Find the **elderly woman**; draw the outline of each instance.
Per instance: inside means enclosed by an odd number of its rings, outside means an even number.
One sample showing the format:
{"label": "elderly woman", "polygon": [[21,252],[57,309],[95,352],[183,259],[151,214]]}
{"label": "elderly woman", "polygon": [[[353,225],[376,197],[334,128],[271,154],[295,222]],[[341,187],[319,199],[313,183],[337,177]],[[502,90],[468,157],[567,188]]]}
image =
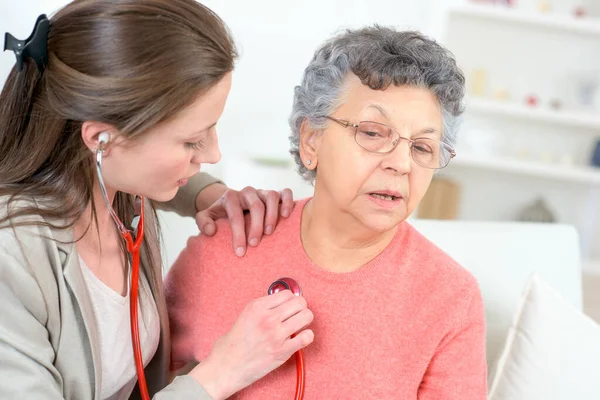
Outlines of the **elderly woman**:
{"label": "elderly woman", "polygon": [[[475,279],[446,254],[422,236],[406,220],[424,197],[435,171],[446,166],[455,154],[451,144],[454,140],[464,92],[464,78],[449,51],[417,32],[401,32],[379,26],[343,33],[322,45],[306,69],[301,85],[297,87],[290,124],[292,148],[301,176],[314,183],[314,198],[298,201],[292,214],[274,234],[240,260],[227,250],[232,246],[227,224],[222,223],[215,237],[192,237],[168,276],[167,295],[170,306],[174,363],[203,361],[220,337],[226,333],[249,300],[264,295],[271,282],[286,275],[297,279],[315,317],[310,327],[315,341],[305,349],[306,379],[305,399],[376,399],[465,400],[486,398],[485,327],[482,298]],[[295,369],[293,359],[235,396],[240,399],[292,399],[294,391]],[[289,316],[298,312],[290,308]]]}

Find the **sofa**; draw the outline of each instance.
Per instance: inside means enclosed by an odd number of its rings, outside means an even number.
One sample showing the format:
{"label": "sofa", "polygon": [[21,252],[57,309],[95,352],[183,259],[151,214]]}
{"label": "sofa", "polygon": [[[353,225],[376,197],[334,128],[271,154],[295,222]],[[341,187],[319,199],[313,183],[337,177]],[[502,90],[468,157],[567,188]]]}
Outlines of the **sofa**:
{"label": "sofa", "polygon": [[485,307],[487,331],[487,358],[490,380],[496,369],[496,365],[523,294],[526,284],[533,273],[537,274],[559,292],[578,310],[582,310],[583,303],[579,236],[574,228],[568,225],[507,222],[480,222],[421,220],[415,219],[410,221],[415,228],[445,251],[476,277],[481,289]]}

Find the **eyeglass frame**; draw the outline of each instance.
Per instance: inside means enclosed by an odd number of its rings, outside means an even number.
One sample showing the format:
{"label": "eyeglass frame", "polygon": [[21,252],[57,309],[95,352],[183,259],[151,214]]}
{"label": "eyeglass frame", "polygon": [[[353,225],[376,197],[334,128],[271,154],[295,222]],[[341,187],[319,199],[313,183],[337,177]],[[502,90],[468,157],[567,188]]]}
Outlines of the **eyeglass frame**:
{"label": "eyeglass frame", "polygon": [[400,142],[398,139],[390,150],[383,152],[373,151],[366,148],[357,142],[357,135],[360,122],[361,123],[372,123],[384,126],[397,135],[399,139],[405,140],[409,142],[409,148],[411,157],[415,163],[424,168],[438,170],[447,167],[452,159],[456,156],[456,151],[448,144],[436,139],[426,138],[438,142],[448,150],[450,154],[448,161],[444,166],[435,168],[425,166],[416,161],[412,152],[413,145],[416,140],[425,138],[419,138],[413,139],[405,138],[396,130],[384,124],[373,121],[361,121],[357,124],[354,124],[349,121],[325,115],[324,117],[337,123],[346,128],[351,127],[355,128],[354,137],[355,141],[360,147],[369,152],[377,154],[389,154],[397,147]]}

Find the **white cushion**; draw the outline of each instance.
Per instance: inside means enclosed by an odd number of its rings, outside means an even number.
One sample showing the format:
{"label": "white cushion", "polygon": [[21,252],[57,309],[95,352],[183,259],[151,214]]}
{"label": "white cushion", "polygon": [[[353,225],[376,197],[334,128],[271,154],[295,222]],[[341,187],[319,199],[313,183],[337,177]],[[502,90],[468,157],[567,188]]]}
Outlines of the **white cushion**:
{"label": "white cushion", "polygon": [[520,305],[508,335],[505,347],[498,362],[497,369],[490,387],[489,400],[578,399],[600,399],[600,326],[570,303],[557,291],[534,274],[528,283]]}

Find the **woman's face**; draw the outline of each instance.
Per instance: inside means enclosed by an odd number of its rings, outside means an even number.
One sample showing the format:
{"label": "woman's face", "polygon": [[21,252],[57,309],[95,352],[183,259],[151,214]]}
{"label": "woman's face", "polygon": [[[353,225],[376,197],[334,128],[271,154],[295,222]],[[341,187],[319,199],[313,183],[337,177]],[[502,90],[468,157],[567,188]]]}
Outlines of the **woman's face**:
{"label": "woman's face", "polygon": [[216,124],[222,114],[231,85],[231,72],[207,92],[197,98],[190,106],[183,110],[174,118],[156,127],[135,141],[122,140],[112,145],[108,154],[103,161],[103,173],[106,184],[113,190],[145,196],[156,201],[167,201],[172,199],[189,178],[198,172],[202,163],[216,164],[221,158],[216,131]]}
{"label": "woman's face", "polygon": [[[357,221],[370,230],[381,232],[391,229],[404,220],[413,212],[425,194],[435,170],[422,167],[415,163],[411,157],[408,140],[401,140],[391,153],[381,154],[370,152],[359,146],[355,140],[353,127],[344,127],[332,121],[324,132],[316,134],[314,141],[316,153],[317,173],[315,184],[315,198],[320,197],[331,203],[333,209],[339,209],[342,217]],[[370,121],[384,124],[395,130],[404,138],[428,138],[440,140],[442,128],[442,115],[440,105],[435,95],[427,89],[409,86],[391,86],[385,90],[372,90],[352,74],[346,83],[342,105],[330,116],[357,124],[361,121]],[[383,195],[394,195],[393,200]]]}

